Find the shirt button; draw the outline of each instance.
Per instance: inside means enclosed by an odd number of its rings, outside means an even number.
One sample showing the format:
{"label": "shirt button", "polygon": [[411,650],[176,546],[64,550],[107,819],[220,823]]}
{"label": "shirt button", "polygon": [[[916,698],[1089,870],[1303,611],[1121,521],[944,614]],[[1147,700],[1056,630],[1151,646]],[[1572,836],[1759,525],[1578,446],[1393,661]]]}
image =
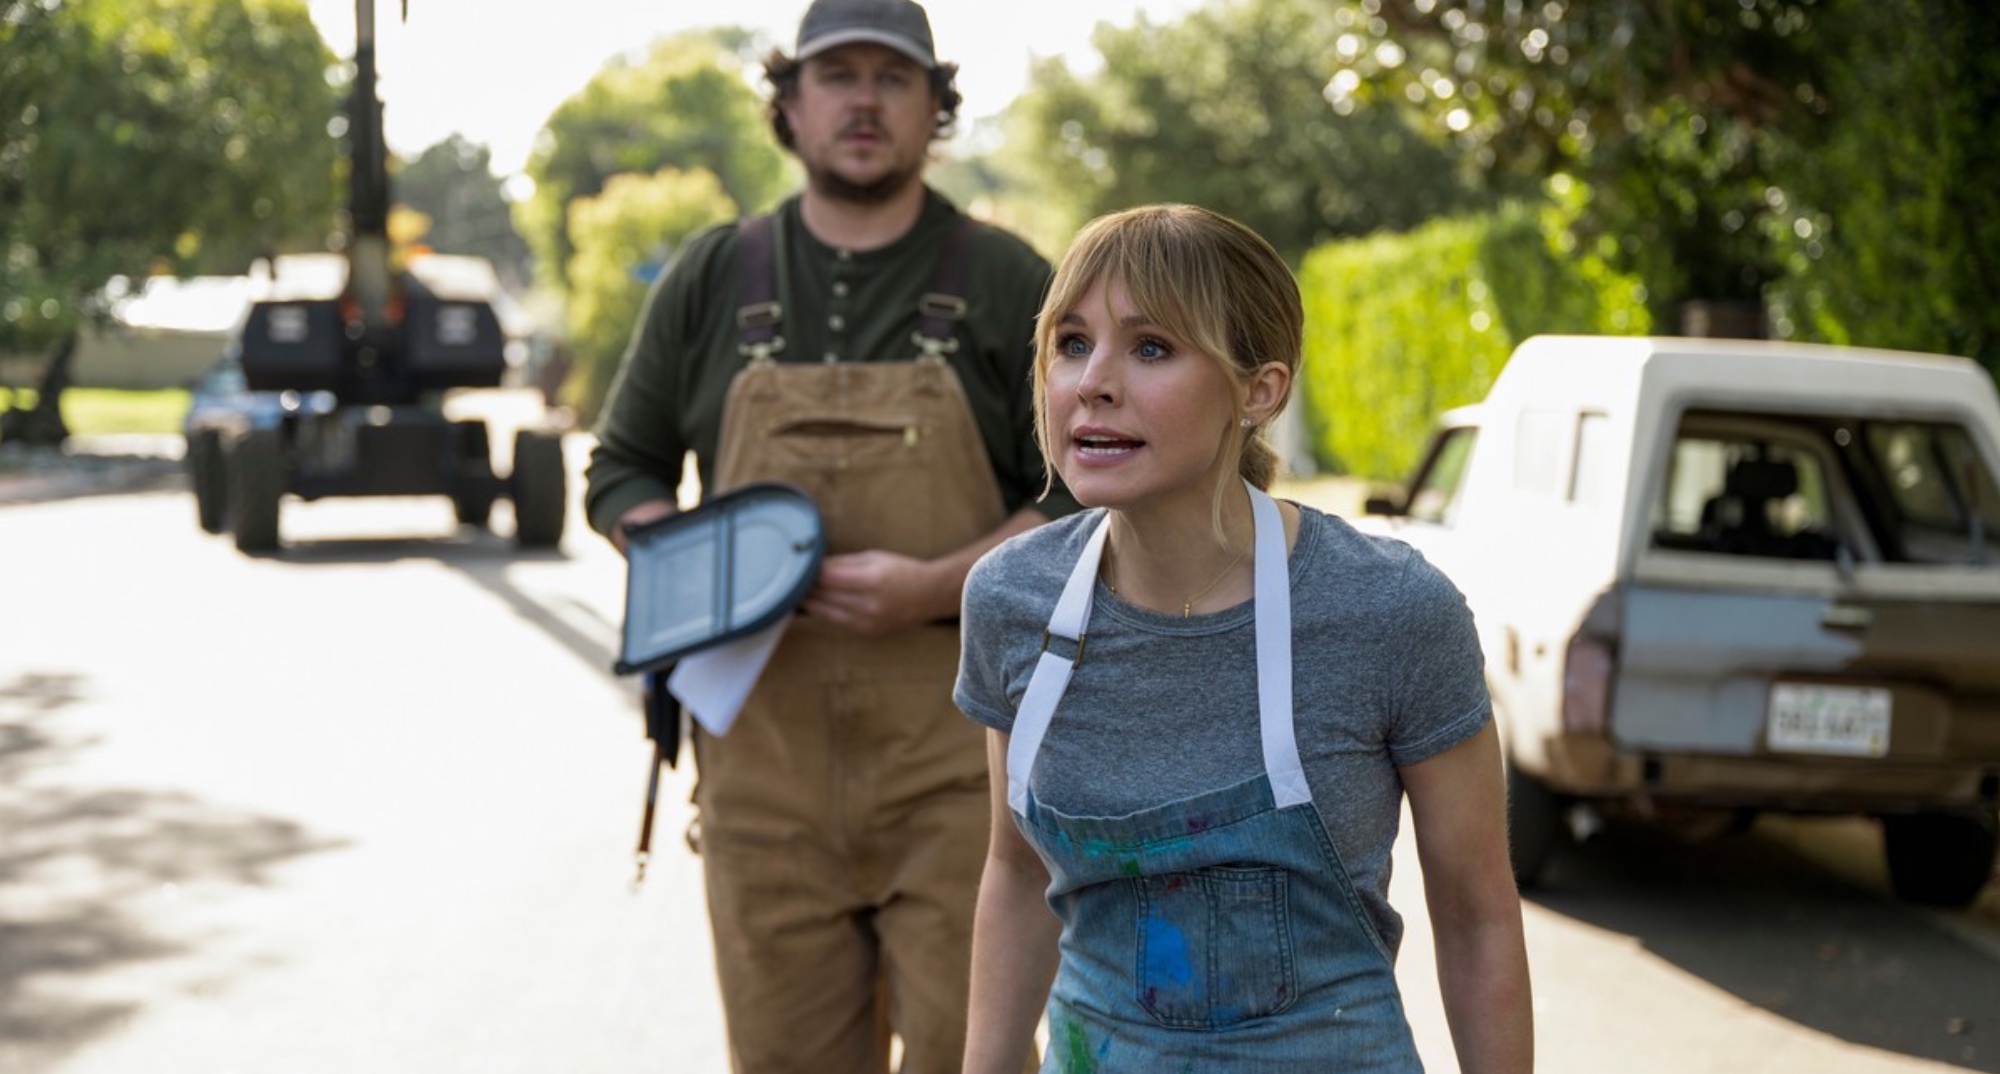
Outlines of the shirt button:
{"label": "shirt button", "polygon": [[844,330],[845,326],[845,320],[843,316],[837,314],[829,317],[828,325],[831,330],[838,332]]}
{"label": "shirt button", "polygon": [[845,298],[849,292],[849,287],[847,283],[843,281],[837,281],[832,286],[832,294],[836,297]]}
{"label": "shirt button", "polygon": [[837,352],[829,350],[823,356],[823,361],[827,363],[836,363],[840,360]]}

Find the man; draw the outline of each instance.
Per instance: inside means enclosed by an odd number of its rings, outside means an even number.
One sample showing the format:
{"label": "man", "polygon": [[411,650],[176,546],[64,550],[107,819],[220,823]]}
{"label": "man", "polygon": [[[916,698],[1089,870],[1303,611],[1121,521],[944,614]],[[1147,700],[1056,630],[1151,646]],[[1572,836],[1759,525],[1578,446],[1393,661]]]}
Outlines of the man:
{"label": "man", "polygon": [[905,1073],[956,1071],[962,1058],[972,911],[987,838],[989,804],[982,737],[952,706],[960,591],[971,562],[999,541],[1076,507],[1059,488],[1044,498],[1045,468],[1032,436],[1032,323],[1048,279],[1048,263],[1012,235],[968,221],[922,182],[930,143],[947,131],[959,102],[953,64],[938,63],[926,12],[910,0],[815,0],[803,18],[792,57],[776,51],[767,62],[773,130],[805,167],[807,188],[768,216],[713,229],[688,242],[654,293],[606,405],[587,477],[590,524],[622,547],[622,528],[669,515],[688,450],[709,495],[759,480],[786,480],[811,492],[825,520],[829,551],[819,576],[734,726],[722,738],[694,729],[701,850],[733,1062],[738,1073],[886,1071],[891,1033],[901,1040]]}

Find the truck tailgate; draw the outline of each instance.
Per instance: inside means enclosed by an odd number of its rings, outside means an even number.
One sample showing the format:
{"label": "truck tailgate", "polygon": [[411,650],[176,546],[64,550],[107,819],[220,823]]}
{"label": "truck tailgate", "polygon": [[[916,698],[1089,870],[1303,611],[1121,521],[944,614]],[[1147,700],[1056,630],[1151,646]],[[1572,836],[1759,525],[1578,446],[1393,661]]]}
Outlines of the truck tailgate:
{"label": "truck tailgate", "polygon": [[2000,764],[2000,602],[1895,599],[1779,592],[1716,592],[1638,585],[1624,593],[1609,727],[1614,743],[1631,750],[1754,756],[1796,754],[1920,763]]}

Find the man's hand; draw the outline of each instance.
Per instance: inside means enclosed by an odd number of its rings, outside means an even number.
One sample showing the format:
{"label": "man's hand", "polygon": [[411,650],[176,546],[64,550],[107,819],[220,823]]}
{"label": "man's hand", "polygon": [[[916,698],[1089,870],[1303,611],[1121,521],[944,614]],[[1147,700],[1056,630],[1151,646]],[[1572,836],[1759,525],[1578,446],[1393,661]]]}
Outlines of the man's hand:
{"label": "man's hand", "polygon": [[816,584],[803,601],[804,612],[864,636],[880,636],[957,615],[958,585],[948,584],[935,564],[882,550],[826,557]]}
{"label": "man's hand", "polygon": [[628,528],[635,528],[656,520],[678,513],[678,507],[673,501],[665,499],[655,499],[641,502],[629,509],[619,517],[618,523],[609,535],[612,544],[622,555],[627,549],[626,532]]}
{"label": "man's hand", "polygon": [[935,560],[922,560],[880,550],[826,557],[819,578],[803,603],[803,611],[864,636],[878,636],[958,616],[966,574],[980,556],[1007,538],[1048,521],[1035,507],[1022,507],[988,534]]}

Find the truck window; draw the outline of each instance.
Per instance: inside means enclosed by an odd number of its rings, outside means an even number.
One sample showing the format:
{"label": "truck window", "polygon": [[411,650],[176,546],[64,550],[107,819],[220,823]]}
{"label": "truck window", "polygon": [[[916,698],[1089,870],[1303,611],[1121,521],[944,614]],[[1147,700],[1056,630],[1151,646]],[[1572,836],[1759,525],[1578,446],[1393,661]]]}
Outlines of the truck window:
{"label": "truck window", "polygon": [[1557,410],[1525,409],[1517,417],[1513,485],[1518,492],[1555,498],[1563,492],[1568,475],[1565,471],[1568,453],[1574,443],[1573,414]]}
{"label": "truck window", "polygon": [[1954,424],[1909,422],[1872,422],[1864,424],[1862,438],[1868,461],[1889,503],[1878,514],[1885,516],[1896,558],[1913,562],[1946,563],[1985,562],[1994,555],[1991,543],[2000,527],[2000,492],[1965,428]]}
{"label": "truck window", "polygon": [[1611,453],[1613,446],[1608,415],[1596,412],[1583,412],[1577,416],[1575,459],[1569,494],[1570,501],[1583,506],[1593,506],[1610,501],[1616,490],[1613,485]]}
{"label": "truck window", "polygon": [[1965,425],[1954,421],[1880,420],[1840,414],[1769,414],[1692,410],[1682,417],[1652,514],[1653,546],[1665,549],[1801,559],[1836,559],[1843,545],[1858,561],[1942,565],[2000,563],[2000,486]]}
{"label": "truck window", "polygon": [[1731,555],[1802,559],[1834,559],[1838,548],[1829,508],[1827,475],[1820,455],[1799,445],[1768,437],[1690,432],[1684,427],[1669,458],[1667,479],[1653,511],[1653,542],[1657,547]]}
{"label": "truck window", "polygon": [[1465,427],[1445,430],[1411,491],[1406,514],[1411,519],[1438,525],[1451,525],[1465,468],[1478,432],[1475,428]]}

